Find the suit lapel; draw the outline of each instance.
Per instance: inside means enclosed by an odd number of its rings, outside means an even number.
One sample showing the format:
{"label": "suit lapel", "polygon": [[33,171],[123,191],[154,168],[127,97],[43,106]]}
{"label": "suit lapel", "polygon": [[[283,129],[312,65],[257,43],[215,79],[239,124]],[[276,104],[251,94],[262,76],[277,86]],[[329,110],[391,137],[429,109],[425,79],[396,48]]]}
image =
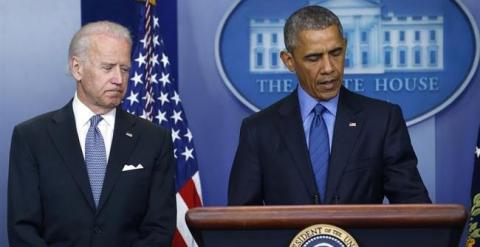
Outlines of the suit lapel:
{"label": "suit lapel", "polygon": [[97,211],[98,214],[108,199],[118,178],[122,171],[124,165],[128,163],[128,159],[135,146],[138,136],[138,132],[135,131],[134,126],[136,119],[117,107],[114,131],[111,149],[109,157],[109,160],[102,189],[102,193],[100,199]]}
{"label": "suit lapel", "polygon": [[284,143],[295,161],[295,166],[305,184],[309,194],[312,195],[312,201],[314,194],[317,194],[317,190],[312,168],[311,162],[310,162],[308,149],[306,143],[300,111],[296,89],[292,94],[290,94],[282,104],[278,107],[279,117],[276,124],[278,125]]}
{"label": "suit lapel", "polygon": [[58,150],[70,172],[71,175],[78,186],[85,199],[94,211],[95,207],[91,190],[87,171],[77,134],[71,101],[54,115],[53,116],[48,128],[49,132],[55,146]]}
{"label": "suit lapel", "polygon": [[361,113],[362,103],[355,101],[354,96],[349,91],[342,87],[340,93],[334,129],[330,165],[329,165],[327,190],[326,195],[327,199],[327,203],[335,203],[336,189],[341,181],[341,177],[346,166],[350,155],[358,135],[363,126],[364,120],[363,122],[364,117]]}

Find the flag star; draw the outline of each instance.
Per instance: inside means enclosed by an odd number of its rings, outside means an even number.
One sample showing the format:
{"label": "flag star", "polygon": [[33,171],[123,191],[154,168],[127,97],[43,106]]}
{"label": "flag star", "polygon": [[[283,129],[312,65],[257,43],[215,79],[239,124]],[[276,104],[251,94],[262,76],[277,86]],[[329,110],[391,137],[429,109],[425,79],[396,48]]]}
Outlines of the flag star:
{"label": "flag star", "polygon": [[138,93],[134,93],[134,91],[131,91],[130,94],[131,95],[127,97],[127,100],[131,101],[130,102],[130,106],[132,106],[135,102],[138,103],[139,103],[138,98]]}
{"label": "flag star", "polygon": [[172,128],[172,133],[171,131],[172,138],[172,142],[175,142],[176,139],[181,140],[180,136],[179,135],[179,131],[181,130],[176,130]]}
{"label": "flag star", "polygon": [[174,119],[174,121],[175,125],[178,121],[183,121],[183,118],[181,117],[182,111],[176,112],[178,111],[173,110],[173,114],[170,118]]}
{"label": "flag star", "polygon": [[143,110],[143,112],[141,116],[140,117],[147,120],[150,120],[150,113],[145,110]]}
{"label": "flag star", "polygon": [[134,84],[135,88],[138,84],[143,84],[143,80],[142,82],[141,77],[144,75],[142,74],[138,74],[135,70],[135,73],[134,78],[133,76],[130,80],[134,82]]}
{"label": "flag star", "polygon": [[176,105],[180,104],[178,103],[181,102],[180,98],[176,91],[174,91],[174,95],[171,99],[171,100],[175,101]]}
{"label": "flag star", "polygon": [[159,18],[154,16],[153,18],[154,22],[154,28],[159,27]]}
{"label": "flag star", "polygon": [[170,83],[169,74],[170,73],[164,74],[162,71],[162,76],[159,80],[162,82],[164,87],[169,83]]}
{"label": "flag star", "polygon": [[168,121],[165,116],[166,114],[166,112],[161,112],[163,111],[158,110],[158,114],[155,118],[158,120],[159,124],[162,124],[163,121],[167,122]]}
{"label": "flag star", "polygon": [[166,93],[160,92],[161,95],[157,99],[161,101],[161,104],[163,107],[164,103],[169,102],[170,102],[168,98],[166,97],[168,97],[168,93]]}
{"label": "flag star", "polygon": [[144,50],[147,46],[147,35],[145,35],[143,39],[140,40],[140,41],[143,45]]}
{"label": "flag star", "polygon": [[152,76],[151,74],[150,81],[151,82],[157,84],[158,84],[158,81],[156,77],[157,77],[157,74],[153,74]]}
{"label": "flag star", "polygon": [[187,128],[187,133],[183,136],[188,138],[188,142],[192,142],[191,141],[193,137],[192,134],[189,128]]}
{"label": "flag star", "polygon": [[177,159],[178,158],[176,154],[177,153],[177,149],[175,148],[173,152],[174,152],[174,158]]}
{"label": "flag star", "polygon": [[154,35],[153,40],[154,47],[155,47],[160,45],[159,38],[158,40],[159,36],[158,35]]}
{"label": "flag star", "polygon": [[194,159],[193,153],[194,149],[192,149],[194,148],[190,149],[187,147],[185,147],[185,151],[181,153],[184,157],[185,155],[185,161],[187,161],[190,159],[188,158]]}
{"label": "flag star", "polygon": [[161,61],[163,65],[164,68],[166,68],[166,66],[170,64],[169,59],[169,57],[164,53],[162,53],[162,57]]}
{"label": "flag star", "polygon": [[139,69],[142,65],[143,64],[147,65],[146,64],[146,55],[144,56],[140,51],[138,58],[135,59],[135,60],[138,64]]}
{"label": "flag star", "polygon": [[154,100],[150,92],[146,92],[145,96],[141,98],[144,99],[146,101],[145,105],[147,106],[154,102]]}
{"label": "flag star", "polygon": [[158,57],[158,55],[157,54],[153,54],[153,55],[150,59],[150,63],[152,66],[156,66],[154,65],[159,64]]}
{"label": "flag star", "polygon": [[477,158],[480,158],[480,148],[478,147],[476,147],[475,153]]}

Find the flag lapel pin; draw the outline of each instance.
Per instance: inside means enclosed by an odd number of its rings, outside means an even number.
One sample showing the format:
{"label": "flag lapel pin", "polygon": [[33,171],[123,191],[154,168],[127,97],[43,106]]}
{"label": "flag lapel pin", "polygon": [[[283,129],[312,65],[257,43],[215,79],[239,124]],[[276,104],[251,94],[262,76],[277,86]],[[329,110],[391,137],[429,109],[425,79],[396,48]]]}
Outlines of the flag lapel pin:
{"label": "flag lapel pin", "polygon": [[349,122],[349,125],[347,126],[352,127],[357,127],[357,123],[355,122]]}

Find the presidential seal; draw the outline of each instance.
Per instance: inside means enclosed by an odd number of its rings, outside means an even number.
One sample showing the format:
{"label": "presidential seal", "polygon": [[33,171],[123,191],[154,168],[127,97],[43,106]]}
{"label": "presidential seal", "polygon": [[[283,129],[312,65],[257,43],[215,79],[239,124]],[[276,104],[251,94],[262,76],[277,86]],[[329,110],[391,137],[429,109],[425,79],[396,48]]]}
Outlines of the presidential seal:
{"label": "presidential seal", "polygon": [[289,246],[292,247],[358,247],[358,245],[354,238],[348,233],[342,229],[332,225],[324,224],[317,224],[304,229],[295,236],[291,242]]}

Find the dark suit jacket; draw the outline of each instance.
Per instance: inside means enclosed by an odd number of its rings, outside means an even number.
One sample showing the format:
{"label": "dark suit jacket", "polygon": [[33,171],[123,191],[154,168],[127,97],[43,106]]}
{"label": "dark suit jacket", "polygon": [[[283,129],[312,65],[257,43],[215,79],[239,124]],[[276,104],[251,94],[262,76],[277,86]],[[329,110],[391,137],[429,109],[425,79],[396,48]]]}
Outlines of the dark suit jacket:
{"label": "dark suit jacket", "polygon": [[[71,102],[60,110],[44,114],[16,126],[13,132],[11,147],[8,193],[8,231],[10,246],[14,247],[25,246],[80,246],[169,246],[175,228],[176,214],[174,179],[174,161],[170,134],[165,130],[139,118],[117,109],[112,145],[98,209],[96,209],[91,191],[87,172],[76,129]],[[144,169],[125,171],[121,171],[126,164],[136,166],[141,163]]]}
{"label": "dark suit jacket", "polygon": [[[424,203],[431,202],[417,169],[417,162],[400,108],[396,105],[369,98],[353,93],[342,87],[340,91],[332,144],[326,191],[326,204],[352,204],[381,203],[386,195],[391,203]],[[230,175],[228,199],[230,205],[249,205],[268,204],[277,205],[300,204],[317,204],[318,193],[306,143],[301,117],[297,91],[268,108],[245,119],[242,124],[238,148]]]}

